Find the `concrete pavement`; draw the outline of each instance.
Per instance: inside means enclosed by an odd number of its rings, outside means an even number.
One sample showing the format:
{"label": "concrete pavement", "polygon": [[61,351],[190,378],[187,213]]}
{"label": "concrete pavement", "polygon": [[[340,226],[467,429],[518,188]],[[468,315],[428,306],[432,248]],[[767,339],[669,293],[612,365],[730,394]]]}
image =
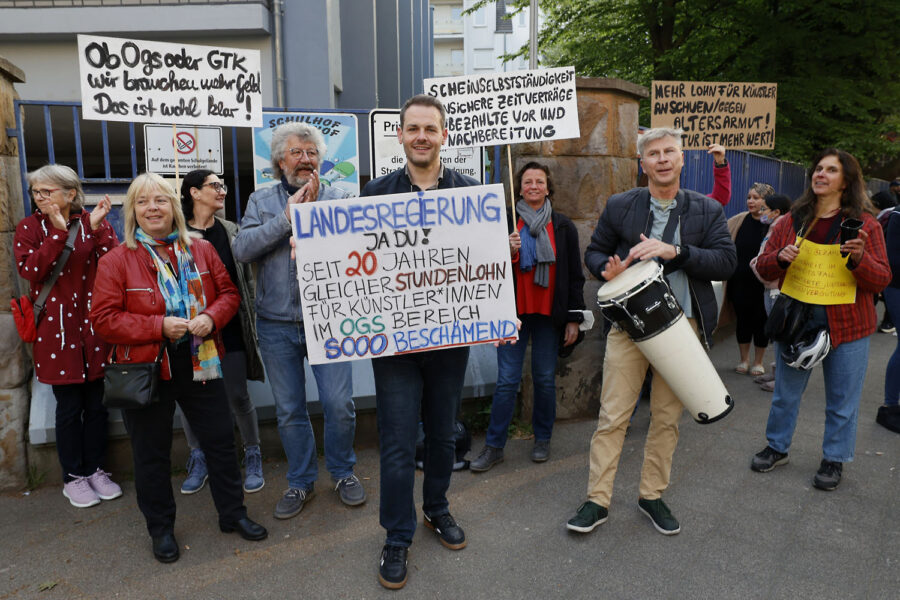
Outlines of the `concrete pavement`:
{"label": "concrete pavement", "polygon": [[[530,440],[511,440],[505,462],[484,474],[455,473],[449,495],[452,512],[467,532],[469,547],[456,553],[443,548],[431,532],[420,526],[410,553],[408,585],[400,592],[389,592],[376,583],[377,563],[385,534],[378,524],[378,452],[374,447],[360,450],[358,468],[370,500],[360,508],[343,507],[331,487],[322,460],[316,496],[297,518],[277,522],[271,513],[284,488],[285,463],[265,463],[266,488],[245,498],[251,516],[269,528],[269,539],[256,544],[219,532],[209,492],[177,497],[179,515],[175,532],[183,551],[180,561],[166,566],[153,560],[144,523],[135,503],[133,482],[124,482],[125,496],[90,509],[75,509],[62,497],[60,486],[47,485],[29,494],[0,495],[0,599],[149,598],[541,598],[817,598],[900,598],[900,437],[874,424],[875,411],[882,401],[885,364],[897,341],[892,335],[876,334],[871,339],[870,363],[862,401],[855,462],[845,466],[843,482],[834,493],[812,489],[811,481],[820,461],[825,405],[821,372],[814,373],[803,402],[789,464],[764,475],[749,470],[750,457],[765,446],[764,431],[770,397],[748,378],[731,372],[738,353],[733,337],[719,342],[712,357],[737,406],[727,418],[711,425],[699,426],[685,413],[670,486],[665,498],[682,525],[680,535],[660,536],[637,508],[637,486],[649,413],[647,403],[641,405],[626,439],[608,522],[588,535],[571,534],[563,526],[585,497],[592,421],[557,423],[550,462],[538,465],[529,462]],[[480,450],[484,438],[475,439],[473,450]]]}

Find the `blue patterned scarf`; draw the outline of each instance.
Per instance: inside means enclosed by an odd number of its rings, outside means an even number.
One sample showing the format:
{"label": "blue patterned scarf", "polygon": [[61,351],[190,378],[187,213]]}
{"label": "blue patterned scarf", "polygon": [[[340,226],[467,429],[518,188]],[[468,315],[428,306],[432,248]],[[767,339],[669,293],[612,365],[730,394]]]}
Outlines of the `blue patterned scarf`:
{"label": "blue patterned scarf", "polygon": [[[177,230],[162,239],[154,239],[138,227],[135,239],[146,248],[153,260],[157,270],[159,287],[165,301],[167,316],[174,316],[190,320],[200,314],[206,307],[201,277],[189,249],[183,247]],[[194,382],[222,378],[221,365],[213,335],[202,338],[186,333],[190,339]],[[172,244],[177,261],[174,266],[165,258],[166,250],[162,247]],[[177,276],[173,268],[178,270]]]}

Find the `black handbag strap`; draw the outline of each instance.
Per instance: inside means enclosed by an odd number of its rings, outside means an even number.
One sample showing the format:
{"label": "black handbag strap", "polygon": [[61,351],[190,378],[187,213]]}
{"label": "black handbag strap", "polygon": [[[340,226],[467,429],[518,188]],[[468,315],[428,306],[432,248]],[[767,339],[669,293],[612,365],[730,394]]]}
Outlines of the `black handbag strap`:
{"label": "black handbag strap", "polygon": [[[160,349],[154,362],[160,362],[165,352],[168,344],[164,341],[160,343]],[[116,350],[119,345],[117,344],[112,347],[111,357],[110,364],[116,364]]]}
{"label": "black handbag strap", "polygon": [[58,279],[70,256],[74,248],[74,243],[81,221],[78,219],[69,224],[68,233],[64,248],[58,259],[56,265],[45,283],[34,304],[34,313],[35,325],[37,325],[50,292]]}

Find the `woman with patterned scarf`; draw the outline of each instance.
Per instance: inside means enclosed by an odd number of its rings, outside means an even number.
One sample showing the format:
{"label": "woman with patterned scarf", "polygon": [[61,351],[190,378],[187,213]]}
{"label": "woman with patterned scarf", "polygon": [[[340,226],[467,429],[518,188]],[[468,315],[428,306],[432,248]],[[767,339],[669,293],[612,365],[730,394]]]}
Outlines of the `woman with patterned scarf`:
{"label": "woman with patterned scarf", "polygon": [[550,440],[556,412],[556,391],[555,378],[557,359],[562,347],[570,347],[577,342],[579,321],[573,317],[585,308],[583,294],[584,278],[576,228],[570,219],[552,209],[551,201],[553,186],[548,168],[540,163],[528,162],[518,173],[516,179],[520,197],[516,205],[518,220],[509,240],[515,278],[517,311],[521,324],[518,343],[498,346],[498,374],[485,446],[478,457],[470,464],[470,471],[479,472],[486,471],[503,460],[508,429],[512,419],[528,341],[532,339],[532,377],[534,386],[532,422],[535,440],[530,460],[537,462],[548,461]]}
{"label": "woman with patterned scarf", "polygon": [[264,540],[267,530],[247,517],[233,433],[233,427],[222,378],[220,329],[236,314],[240,297],[213,245],[189,235],[178,197],[166,181],[150,172],[137,177],[130,186],[123,206],[125,242],[101,259],[94,289],[92,317],[95,330],[113,346],[114,360],[121,363],[145,363],[154,361],[163,347],[160,401],[143,408],[123,410],[124,421],[132,443],[137,500],[152,539],[154,557],[163,563],[178,560],[179,548],[174,536],[175,505],[171,482],[171,453],[173,418],[176,400],[197,436],[208,461],[210,487],[223,533],[236,531],[247,540]]}

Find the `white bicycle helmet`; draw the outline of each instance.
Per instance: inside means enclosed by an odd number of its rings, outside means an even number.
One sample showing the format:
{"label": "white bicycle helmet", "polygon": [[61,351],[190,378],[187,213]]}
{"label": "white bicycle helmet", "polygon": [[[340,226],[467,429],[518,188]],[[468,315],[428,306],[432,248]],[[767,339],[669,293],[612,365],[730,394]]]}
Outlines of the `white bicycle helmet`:
{"label": "white bicycle helmet", "polygon": [[828,354],[831,348],[830,336],[826,329],[821,329],[805,339],[789,345],[782,353],[782,357],[789,366],[797,369],[806,370],[810,370],[817,365],[821,363]]}

